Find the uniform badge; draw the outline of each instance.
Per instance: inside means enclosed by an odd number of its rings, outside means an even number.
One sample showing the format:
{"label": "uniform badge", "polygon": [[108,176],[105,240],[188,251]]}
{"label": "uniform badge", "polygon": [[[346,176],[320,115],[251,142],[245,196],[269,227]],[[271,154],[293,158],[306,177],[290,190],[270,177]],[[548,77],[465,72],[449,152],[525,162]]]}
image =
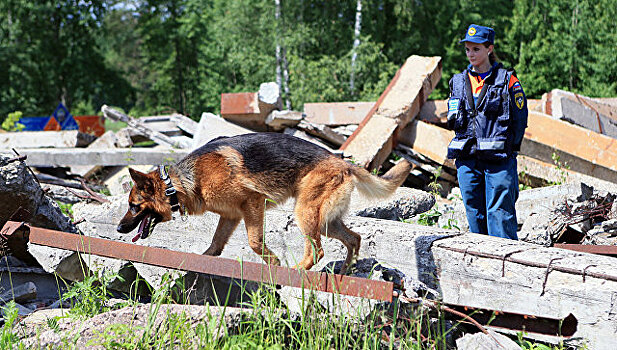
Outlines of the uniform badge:
{"label": "uniform badge", "polygon": [[513,91],[518,91],[522,90],[522,88],[521,84],[517,81],[518,82],[514,83],[512,87]]}
{"label": "uniform badge", "polygon": [[447,117],[449,121],[450,120],[457,117],[455,117],[458,111],[459,105],[459,101],[461,101],[457,98],[452,98],[448,100],[448,113]]}
{"label": "uniform badge", "polygon": [[524,97],[522,92],[518,92],[520,93],[516,93],[514,97],[515,101],[516,104],[519,109],[522,109],[524,106]]}
{"label": "uniform badge", "polygon": [[468,34],[470,36],[474,36],[476,32],[476,29],[472,27],[470,29],[469,27]]}
{"label": "uniform badge", "polygon": [[448,111],[450,112],[457,111],[458,109],[459,103],[459,99],[454,98],[448,100]]}

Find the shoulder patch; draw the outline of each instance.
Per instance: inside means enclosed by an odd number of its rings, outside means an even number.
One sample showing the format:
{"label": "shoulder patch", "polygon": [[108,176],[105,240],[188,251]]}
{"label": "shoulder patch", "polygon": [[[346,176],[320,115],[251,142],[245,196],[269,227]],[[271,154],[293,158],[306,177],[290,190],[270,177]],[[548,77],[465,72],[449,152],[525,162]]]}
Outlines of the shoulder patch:
{"label": "shoulder patch", "polygon": [[514,96],[515,102],[518,108],[518,109],[522,109],[524,106],[525,100],[522,92],[516,92]]}
{"label": "shoulder patch", "polygon": [[514,92],[521,91],[522,91],[522,87],[520,83],[520,82],[516,81],[518,82],[516,82],[511,86],[513,87],[511,87]]}

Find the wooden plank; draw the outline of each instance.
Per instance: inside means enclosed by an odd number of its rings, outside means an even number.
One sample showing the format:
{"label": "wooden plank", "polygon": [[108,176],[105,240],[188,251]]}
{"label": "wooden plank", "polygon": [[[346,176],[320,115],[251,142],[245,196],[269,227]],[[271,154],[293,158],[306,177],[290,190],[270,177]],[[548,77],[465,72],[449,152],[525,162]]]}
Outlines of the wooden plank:
{"label": "wooden plank", "polygon": [[423,57],[414,55],[408,58],[392,80],[375,105],[356,130],[341,147],[345,154],[354,158],[358,164],[371,169],[377,168],[387,157],[391,153],[395,138],[395,132],[398,127],[405,127],[419,112],[421,107],[441,77],[441,57]]}

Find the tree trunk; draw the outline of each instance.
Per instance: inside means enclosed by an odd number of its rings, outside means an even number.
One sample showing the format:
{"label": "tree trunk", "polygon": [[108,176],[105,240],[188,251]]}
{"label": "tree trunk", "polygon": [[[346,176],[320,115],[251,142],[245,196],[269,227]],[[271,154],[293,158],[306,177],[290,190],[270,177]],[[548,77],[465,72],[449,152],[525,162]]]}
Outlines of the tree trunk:
{"label": "tree trunk", "polygon": [[355,23],[354,38],[353,46],[352,51],[351,65],[350,82],[350,92],[352,96],[355,94],[355,81],[354,83],[355,75],[355,64],[357,56],[357,48],[360,43],[361,22],[362,6],[362,0],[357,0],[356,17]]}

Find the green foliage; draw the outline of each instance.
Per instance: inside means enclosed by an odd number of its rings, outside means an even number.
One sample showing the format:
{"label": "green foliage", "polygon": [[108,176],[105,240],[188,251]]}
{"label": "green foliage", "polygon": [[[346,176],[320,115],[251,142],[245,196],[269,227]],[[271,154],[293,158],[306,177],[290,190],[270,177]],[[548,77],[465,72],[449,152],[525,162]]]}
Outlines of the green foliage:
{"label": "green foliage", "polygon": [[60,202],[61,201],[56,201],[62,213],[72,219],[73,217],[73,212],[72,208],[73,204]]}
{"label": "green foliage", "polygon": [[19,338],[15,329],[15,327],[18,321],[18,311],[17,306],[15,302],[11,300],[3,306],[1,308],[2,314],[4,318],[4,324],[2,327],[0,334],[0,349],[12,349],[17,347],[21,348]]}
{"label": "green foliage", "polygon": [[23,114],[23,113],[19,111],[14,111],[16,112],[9,113],[6,119],[3,121],[1,126],[3,130],[10,131],[19,131],[23,130],[25,126],[17,121],[19,121]]}
{"label": "green foliage", "polygon": [[568,171],[570,168],[569,164],[566,163],[568,162],[561,162],[560,157],[560,155],[555,152],[553,152],[551,156],[552,159],[555,166],[559,173],[559,179],[556,181],[550,183],[550,185],[560,185],[566,183],[568,175]]}
{"label": "green foliage", "polygon": [[62,296],[63,300],[69,300],[72,304],[70,314],[76,317],[85,319],[109,310],[108,302],[111,296],[111,292],[106,288],[113,279],[124,280],[120,275],[100,272],[87,272],[82,281],[78,281],[71,285],[67,292]]}
{"label": "green foliage", "polygon": [[288,65],[290,97],[293,108],[299,111],[306,102],[363,101],[376,100],[409,55],[442,56],[442,79],[430,98],[446,98],[449,78],[468,64],[459,40],[470,23],[492,26],[496,31],[496,52],[505,65],[515,68],[529,98],[537,98],[555,87],[599,97],[617,95],[617,31],[613,23],[617,13],[617,0],[559,0],[548,2],[529,0],[470,1],[454,0],[425,1],[363,0],[360,45],[357,49],[354,92],[350,91],[351,58],[357,0],[334,1],[292,0],[282,2],[280,20],[274,20],[274,2],[269,0],[168,0],[124,1],[113,0],[42,2],[7,0],[0,5],[0,117],[19,109],[27,115],[46,115],[61,101],[75,114],[94,114],[102,104],[121,106],[134,117],[176,111],[197,118],[204,112],[219,112],[221,92],[256,92],[262,82],[276,81],[276,43],[281,44]]}

